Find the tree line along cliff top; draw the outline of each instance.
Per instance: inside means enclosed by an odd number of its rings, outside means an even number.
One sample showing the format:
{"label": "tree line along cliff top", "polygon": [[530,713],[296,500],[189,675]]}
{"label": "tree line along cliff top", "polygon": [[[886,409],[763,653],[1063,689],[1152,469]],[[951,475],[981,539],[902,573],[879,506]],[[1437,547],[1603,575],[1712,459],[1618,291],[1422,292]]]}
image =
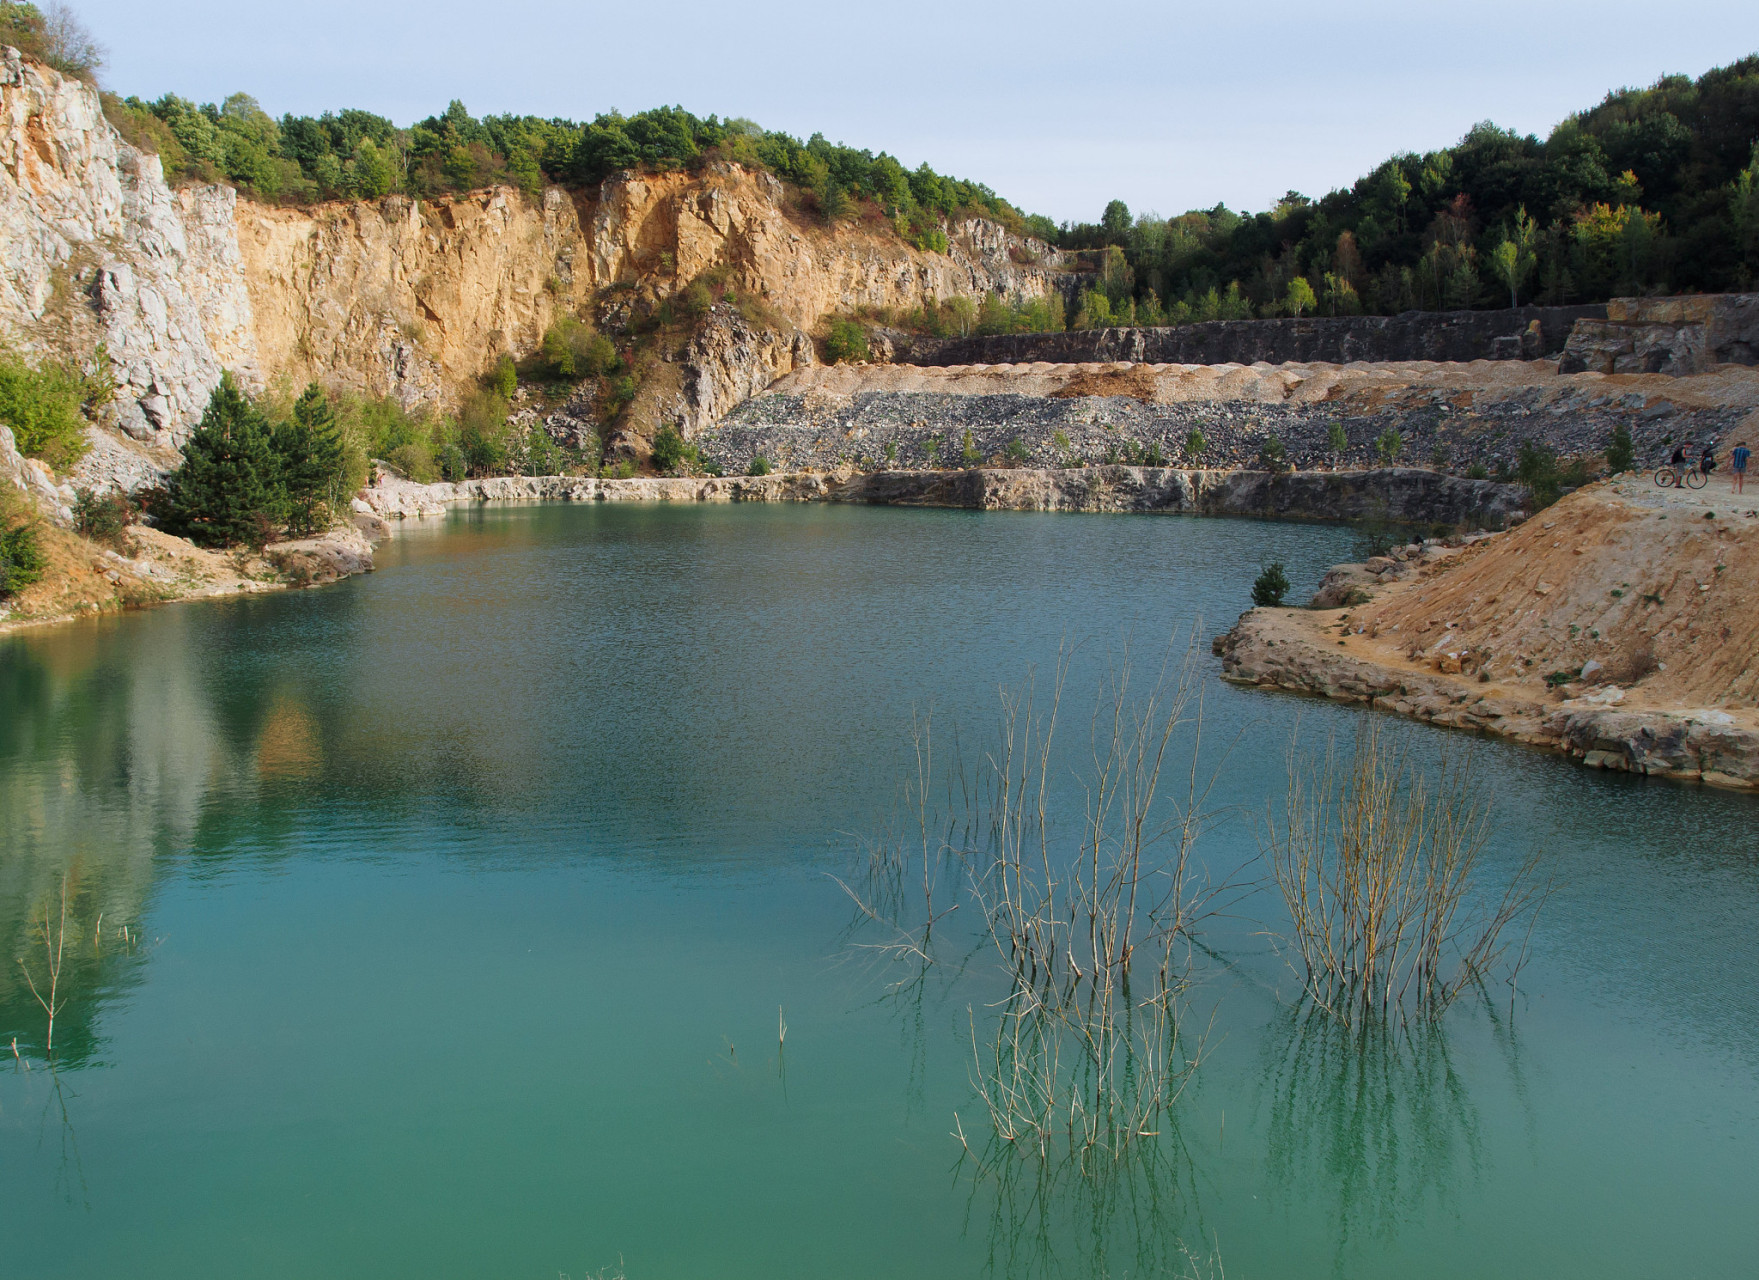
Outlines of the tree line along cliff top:
{"label": "tree line along cliff top", "polygon": [[[1219,205],[1170,217],[1135,216],[1116,199],[1095,223],[1061,223],[1020,211],[983,183],[945,177],[924,164],[911,171],[891,155],[764,129],[747,120],[700,117],[678,106],[576,120],[512,114],[474,118],[460,102],[407,128],[363,109],[273,118],[247,93],[202,106],[170,93],[152,101],[103,95],[107,115],[129,143],[157,153],[173,180],[228,182],[259,201],[291,203],[378,198],[394,192],[430,198],[504,183],[534,195],[550,184],[590,189],[615,173],[689,171],[720,158],[767,170],[786,182],[800,211],[828,222],[886,220],[920,250],[945,250],[951,222],[973,213],[1071,252],[1063,264],[1093,278],[1068,316],[1072,324],[1153,324],[1308,313],[1343,314],[1601,301],[1616,296],[1751,289],[1759,268],[1759,53],[1698,76],[1666,75],[1645,89],[1621,89],[1561,122],[1544,140],[1481,122],[1453,147],[1392,156],[1355,182],[1315,199],[1291,190],[1268,211],[1244,214]],[[91,79],[102,51],[66,12],[0,0],[0,39]]]}
{"label": "tree line along cliff top", "polygon": [[970,212],[1070,251],[1109,305],[1088,307],[1087,323],[1172,323],[1228,317],[1492,307],[1530,301],[1557,304],[1639,294],[1748,289],[1759,270],[1759,54],[1697,77],[1665,76],[1647,89],[1622,89],[1564,120],[1544,140],[1482,122],[1451,148],[1392,156],[1357,181],[1314,200],[1293,190],[1268,211],[1242,214],[1222,205],[1169,217],[1135,216],[1118,200],[1095,223],[1062,223],[1018,210],[985,185],[906,167],[890,155],[763,129],[747,120],[704,118],[676,106],[577,120],[509,115],[473,117],[460,102],[406,129],[362,109],[273,119],[246,93],[201,106],[170,93],[154,101],[105,95],[108,116],[130,143],[158,153],[172,179],[229,182],[257,199],[290,203],[408,194],[428,198],[502,183],[535,194],[548,184],[590,189],[619,171],[690,171],[718,158],[768,170],[788,184],[804,211],[831,224],[861,214],[882,216],[919,249],[945,249],[948,222]]}

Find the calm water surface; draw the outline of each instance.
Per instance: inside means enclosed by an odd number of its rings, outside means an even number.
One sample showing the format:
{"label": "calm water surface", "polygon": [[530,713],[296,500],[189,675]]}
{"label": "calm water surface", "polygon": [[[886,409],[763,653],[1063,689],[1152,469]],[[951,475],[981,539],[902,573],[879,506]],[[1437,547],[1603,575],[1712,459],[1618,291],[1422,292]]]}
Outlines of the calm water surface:
{"label": "calm water surface", "polygon": [[[1280,921],[1262,893],[1211,925],[1201,990],[1208,1051],[1161,1142],[1105,1179],[1020,1162],[979,1178],[948,1131],[980,1128],[970,1081],[969,1018],[982,1016],[982,977],[887,996],[893,974],[850,943],[848,901],[830,877],[897,800],[914,709],[978,754],[994,725],[998,690],[1077,640],[1067,705],[1084,707],[1127,638],[1140,658],[1202,618],[1205,637],[1233,620],[1261,560],[1285,559],[1299,593],[1350,549],[1346,531],[1248,522],[822,508],[545,508],[473,509],[398,539],[371,576],[317,591],[156,611],[0,641],[0,1046],[0,1175],[0,1273],[11,1276],[690,1277],[1161,1275],[1219,1251],[1229,1277],[1729,1277],[1759,1274],[1759,814],[1753,799],[1590,773],[1514,746],[1485,744],[1481,764],[1498,821],[1493,874],[1541,847],[1561,886],[1540,919],[1518,994],[1457,1006],[1436,1030],[1392,1039],[1353,1039],[1302,1015],[1267,935]],[[1233,740],[1215,800],[1233,810],[1203,848],[1216,875],[1255,871],[1253,819],[1280,790],[1291,733],[1317,743],[1360,711],[1221,685],[1205,648],[1207,764]],[[29,926],[67,874],[72,902],[53,1070],[44,1061],[44,1021],[15,957],[44,972]],[[1416,729],[1425,759],[1459,739]]]}

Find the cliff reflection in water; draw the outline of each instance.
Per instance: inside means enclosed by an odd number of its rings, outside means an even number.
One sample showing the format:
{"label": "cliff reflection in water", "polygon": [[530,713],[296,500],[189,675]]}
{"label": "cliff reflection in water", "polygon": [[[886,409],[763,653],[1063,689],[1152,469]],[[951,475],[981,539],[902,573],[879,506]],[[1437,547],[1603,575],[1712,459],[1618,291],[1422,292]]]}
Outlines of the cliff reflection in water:
{"label": "cliff reflection in water", "polygon": [[[216,620],[210,611],[168,608],[148,618],[113,619],[0,641],[0,817],[6,843],[0,871],[0,1041],[33,1058],[47,1056],[47,1013],[29,988],[51,976],[50,943],[61,943],[54,1058],[59,1067],[82,1066],[98,1051],[99,1010],[134,985],[152,945],[141,926],[165,861],[192,853],[212,856],[233,850],[230,826],[246,814],[258,841],[279,784],[319,776],[324,752],[319,718],[293,688],[226,678],[230,662],[210,646]],[[215,804],[219,795],[246,803]]]}

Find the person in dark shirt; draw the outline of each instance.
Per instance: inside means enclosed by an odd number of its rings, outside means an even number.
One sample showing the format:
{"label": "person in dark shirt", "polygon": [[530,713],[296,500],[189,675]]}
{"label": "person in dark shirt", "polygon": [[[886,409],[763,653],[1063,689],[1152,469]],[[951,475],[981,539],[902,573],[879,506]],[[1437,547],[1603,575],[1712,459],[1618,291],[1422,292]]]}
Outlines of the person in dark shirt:
{"label": "person in dark shirt", "polygon": [[1704,445],[1700,460],[1700,468],[1707,477],[1714,471],[1716,464],[1716,451],[1714,438]]}
{"label": "person in dark shirt", "polygon": [[1744,478],[1751,452],[1746,443],[1742,441],[1737,443],[1731,452],[1731,486],[1734,492],[1740,493],[1744,492]]}

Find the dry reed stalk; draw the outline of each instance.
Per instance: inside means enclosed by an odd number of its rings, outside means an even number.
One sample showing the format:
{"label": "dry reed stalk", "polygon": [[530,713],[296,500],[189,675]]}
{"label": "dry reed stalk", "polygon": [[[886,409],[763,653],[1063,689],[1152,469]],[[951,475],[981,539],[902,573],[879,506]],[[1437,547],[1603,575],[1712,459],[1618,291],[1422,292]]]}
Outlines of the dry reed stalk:
{"label": "dry reed stalk", "polygon": [[[976,1082],[1000,1134],[1044,1154],[1059,1136],[1081,1152],[1117,1152],[1138,1138],[1151,1137],[1196,1059],[1179,1040],[1178,1000],[1189,984],[1191,934],[1210,897],[1192,879],[1191,855],[1204,826],[1208,785],[1200,779],[1201,681],[1191,644],[1177,663],[1170,647],[1145,694],[1133,694],[1129,652],[1112,668],[1090,723],[1090,756],[1082,830],[1071,857],[1055,847],[1046,817],[1052,750],[1070,654],[1062,654],[1047,713],[1035,713],[1032,683],[1004,694],[1000,749],[989,759],[986,845],[967,856],[972,894],[982,908],[989,937],[1010,979],[988,1056],[978,1056]],[[1174,737],[1183,729],[1193,738],[1182,798],[1168,797],[1162,788]]]}
{"label": "dry reed stalk", "polygon": [[1342,760],[1334,738],[1321,761],[1302,761],[1291,743],[1288,764],[1289,787],[1280,821],[1273,805],[1261,845],[1290,917],[1292,949],[1299,957],[1304,990],[1318,1005],[1346,1021],[1401,1012],[1435,1015],[1500,964],[1508,948],[1502,933],[1513,920],[1535,911],[1549,889],[1536,880],[1537,853],[1518,870],[1493,907],[1482,907],[1475,892],[1475,874],[1489,835],[1488,808],[1477,785],[1470,753],[1449,752],[1431,779],[1411,759],[1407,738],[1387,734],[1377,716],[1362,719],[1351,756]]}
{"label": "dry reed stalk", "polygon": [[[918,977],[933,962],[933,927],[966,901],[978,909],[982,938],[996,956],[1006,983],[983,1046],[972,1014],[974,1084],[1002,1141],[1045,1155],[1061,1140],[1080,1152],[1119,1151],[1137,1138],[1155,1136],[1160,1115],[1176,1097],[1197,1056],[1180,1039],[1178,1001],[1189,984],[1190,938],[1215,893],[1193,876],[1193,851],[1206,823],[1207,782],[1199,774],[1202,698],[1194,631],[1182,654],[1171,644],[1144,692],[1135,691],[1128,649],[1110,671],[1091,720],[1080,837],[1061,841],[1052,831],[1053,749],[1073,649],[1061,650],[1046,710],[1037,709],[1035,680],[1002,691],[998,742],[972,783],[957,766],[947,774],[945,816],[928,805],[933,768],[932,738],[925,720],[915,723],[916,775],[904,788],[911,830],[869,842],[859,889],[844,883],[861,921],[889,932],[871,950],[913,963]],[[1176,796],[1164,785],[1179,735],[1189,736],[1190,759]]]}
{"label": "dry reed stalk", "polygon": [[59,919],[51,931],[49,904],[45,901],[39,927],[45,955],[47,996],[40,991],[28,965],[21,956],[17,961],[26,979],[30,992],[45,1012],[47,1019],[46,1056],[52,1059],[55,1021],[57,1015],[65,1006],[66,1001],[58,996],[66,940],[69,876],[64,872],[60,886]]}

